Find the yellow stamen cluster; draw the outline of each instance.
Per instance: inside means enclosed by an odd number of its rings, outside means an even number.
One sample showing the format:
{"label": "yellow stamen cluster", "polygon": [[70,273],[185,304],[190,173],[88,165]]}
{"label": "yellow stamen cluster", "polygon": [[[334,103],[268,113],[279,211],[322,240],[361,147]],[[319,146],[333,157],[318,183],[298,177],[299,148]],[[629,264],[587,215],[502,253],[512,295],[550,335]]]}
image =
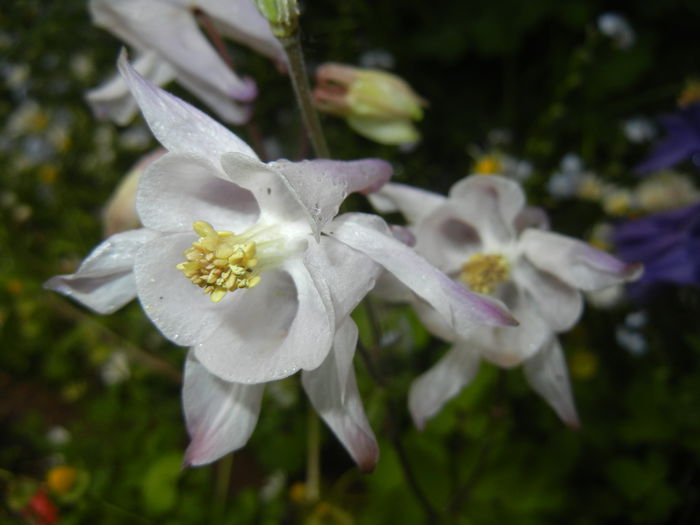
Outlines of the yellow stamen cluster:
{"label": "yellow stamen cluster", "polygon": [[254,268],[259,264],[256,258],[256,242],[248,240],[243,240],[229,231],[217,231],[209,224],[203,221],[198,221],[193,224],[194,231],[201,237],[184,252],[185,262],[178,264],[177,268],[194,284],[204,289],[204,293],[209,294],[211,301],[217,303],[230,291],[234,291],[241,288],[252,288],[261,281]]}
{"label": "yellow stamen cluster", "polygon": [[497,285],[507,280],[510,273],[509,265],[506,259],[500,254],[484,254],[478,253],[471,256],[461,269],[460,278],[473,291],[478,293],[491,294]]}

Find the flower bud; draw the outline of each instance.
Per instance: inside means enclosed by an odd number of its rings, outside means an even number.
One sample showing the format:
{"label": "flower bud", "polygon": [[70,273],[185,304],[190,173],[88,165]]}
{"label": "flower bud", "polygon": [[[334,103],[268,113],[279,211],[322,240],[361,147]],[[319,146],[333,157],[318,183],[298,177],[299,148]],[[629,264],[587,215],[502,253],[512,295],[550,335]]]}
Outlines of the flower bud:
{"label": "flower bud", "polygon": [[136,212],[135,197],[141,174],[153,162],[165,153],[165,149],[160,149],[143,157],[138,162],[124,177],[117,187],[105,206],[103,216],[104,237],[108,237],[119,232],[137,228],[140,226],[140,221]]}
{"label": "flower bud", "polygon": [[298,26],[299,9],[297,0],[254,0],[258,9],[269,22],[273,34],[278,38],[286,38],[295,34],[297,30]]}
{"label": "flower bud", "polygon": [[330,63],[322,66],[317,70],[317,86],[314,92],[314,102],[321,111],[343,117],[355,131],[369,139],[384,144],[401,144],[418,142],[420,136],[412,122],[421,120],[423,116],[423,107],[427,106],[427,102],[413,91],[405,81],[395,75],[377,70],[356,68],[339,64]]}

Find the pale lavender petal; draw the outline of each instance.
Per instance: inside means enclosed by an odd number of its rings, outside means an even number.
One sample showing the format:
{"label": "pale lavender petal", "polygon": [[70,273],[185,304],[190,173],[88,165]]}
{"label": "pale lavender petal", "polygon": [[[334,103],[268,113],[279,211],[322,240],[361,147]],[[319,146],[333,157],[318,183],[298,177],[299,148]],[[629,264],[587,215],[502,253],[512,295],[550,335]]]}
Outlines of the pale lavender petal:
{"label": "pale lavender petal", "polygon": [[272,59],[282,62],[286,62],[286,55],[280,41],[272,33],[269,22],[262,16],[251,0],[234,1],[228,0],[198,0],[198,6],[212,18],[220,29],[223,35],[243,44]]}
{"label": "pale lavender petal", "polygon": [[181,154],[169,153],[152,164],[142,176],[137,196],[137,209],[142,222],[147,227],[165,232],[184,231],[191,232],[194,221],[206,221],[218,230],[227,230],[239,233],[254,224],[259,215],[259,209],[254,197],[250,192],[230,182],[222,171],[204,157]]}
{"label": "pale lavender petal", "polygon": [[361,214],[345,214],[334,221],[332,231],[327,232],[349,246],[367,255],[393,274],[405,285],[435,308],[459,335],[467,336],[477,323],[496,325],[513,325],[517,323],[513,318],[498,302],[471,292],[464,287],[456,283],[429,263],[410,248],[393,238],[387,226],[379,217]]}
{"label": "pale lavender petal", "polygon": [[470,348],[468,343],[461,343],[454,346],[431,368],[416,379],[411,385],[408,404],[410,413],[415,424],[420,430],[424,429],[426,422],[439,412],[446,402],[452,399],[467,385],[471,382],[478,372],[480,358],[479,353]]}
{"label": "pale lavender petal", "polygon": [[74,299],[102,315],[112,313],[136,297],[136,288],[133,272],[134,261],[138,252],[144,244],[157,237],[157,233],[146,229],[138,229],[115,234],[100,244],[87,256],[74,274],[54,276],[44,284],[45,288],[56,291]]}
{"label": "pale lavender petal", "polygon": [[271,270],[261,273],[261,283],[252,289],[235,291],[232,295],[239,297],[227,318],[210,337],[196,344],[194,348],[198,360],[212,373],[225,380],[246,383],[258,383],[286,377],[301,369],[311,370],[318,367],[327,356],[332,344],[335,328],[335,322],[332,306],[328,301],[327,290],[319,290],[300,257],[284,262],[283,270]]}
{"label": "pale lavender petal", "polygon": [[454,184],[449,193],[449,202],[454,205],[460,219],[474,227],[479,234],[486,249],[490,249],[491,240],[497,245],[509,242],[513,239],[515,232],[513,225],[516,218],[525,206],[525,196],[519,184],[509,179],[494,175],[488,176],[474,175],[465,178]]}
{"label": "pale lavender petal", "polygon": [[532,299],[532,305],[556,333],[568,330],[579,320],[583,309],[583,298],[579,291],[566,284],[550,273],[537,270],[528,261],[523,261],[513,267],[513,280],[525,288]]}
{"label": "pale lavender petal", "polygon": [[606,253],[593,247],[588,244],[556,233],[533,229],[527,229],[521,236],[521,244],[528,259],[538,268],[551,273],[568,284],[579,289],[587,291],[594,291],[627,281],[633,281],[641,275],[643,269],[642,265],[634,263],[625,263]]}
{"label": "pale lavender petal", "polygon": [[234,99],[227,93],[211,88],[207,83],[202,81],[200,78],[191,76],[183,72],[178,72],[177,82],[197,97],[216,113],[217,117],[223,121],[236,125],[243,125],[249,121],[253,113],[253,104],[249,102],[240,102]]}
{"label": "pale lavender petal", "polygon": [[524,370],[526,379],[536,392],[542,396],[566,424],[575,428],[579,428],[579,421],[571,390],[566,362],[559,341],[555,336],[541,351],[524,363]]}
{"label": "pale lavender petal", "polygon": [[550,224],[548,215],[542,208],[531,206],[525,206],[519,214],[515,217],[514,222],[515,229],[518,234],[528,228],[534,228],[546,230],[550,230]]}
{"label": "pale lavender petal", "polygon": [[[358,336],[357,326],[348,317],[346,321],[339,326],[333,344],[333,349],[320,367],[314,370],[306,371],[302,374],[302,382],[311,402],[315,409],[345,447],[360,469],[366,472],[372,471],[377,464],[379,453],[377,442],[365,414],[359,394],[351,362]],[[339,367],[335,361],[343,360],[347,365]]]}
{"label": "pale lavender petal", "polygon": [[118,62],[119,69],[126,81],[154,135],[165,148],[174,153],[181,153],[199,155],[215,160],[227,152],[236,152],[257,159],[256,155],[250,147],[224,127],[202,112],[176,97],[153,85],[141,77],[128,63],[126,55],[123,51]]}
{"label": "pale lavender petal", "polygon": [[185,260],[183,253],[198,237],[195,232],[164,235],[145,244],[137,254],[134,270],[139,299],[145,312],[164,336],[179,345],[189,346],[207,339],[216,328],[230,316],[236,304],[230,297],[226,297],[219,303],[212,303],[209,296],[187,278],[176,266]]}
{"label": "pale lavender petal", "polygon": [[190,351],[186,360],[182,395],[183,409],[187,427],[191,440],[186,452],[184,462],[184,466],[198,466],[213,462],[225,455],[244,446],[250,437],[257,423],[265,384],[246,385],[224,381],[213,375],[200,364]]}
{"label": "pale lavender petal", "polygon": [[486,251],[483,241],[475,225],[465,222],[462,218],[461,204],[448,201],[415,226],[416,242],[416,251],[426,257],[429,262],[449,275],[456,276],[472,254]]}
{"label": "pale lavender petal", "polygon": [[387,184],[378,191],[368,196],[371,204],[379,213],[388,213],[399,211],[411,225],[421,221],[446,201],[445,197],[438,194],[403,184],[393,183]]}
{"label": "pale lavender petal", "polygon": [[[116,73],[110,79],[98,87],[88,91],[85,96],[93,112],[98,119],[110,119],[120,125],[124,125],[131,121],[137,112],[138,106],[121,74]],[[161,86],[175,79],[175,71],[165,62],[159,58],[155,52],[147,51],[136,58],[133,65],[134,69],[150,82],[156,85]]]}
{"label": "pale lavender petal", "polygon": [[284,160],[270,163],[269,167],[279,172],[287,182],[299,201],[304,205],[310,217],[312,229],[317,236],[329,220],[337,215],[340,206],[349,193],[358,192],[367,193],[377,190],[389,180],[392,174],[392,168],[389,163],[375,159],[368,159],[353,161],[338,161],[320,159],[295,162]]}
{"label": "pale lavender petal", "polygon": [[178,71],[191,77],[198,78],[212,89],[228,95],[240,101],[250,101],[255,98],[257,91],[252,80],[239,78],[228,66],[200,31],[189,6],[176,5],[175,3],[149,0],[92,0],[89,6],[95,24],[108,30],[123,40],[142,50],[153,49]]}

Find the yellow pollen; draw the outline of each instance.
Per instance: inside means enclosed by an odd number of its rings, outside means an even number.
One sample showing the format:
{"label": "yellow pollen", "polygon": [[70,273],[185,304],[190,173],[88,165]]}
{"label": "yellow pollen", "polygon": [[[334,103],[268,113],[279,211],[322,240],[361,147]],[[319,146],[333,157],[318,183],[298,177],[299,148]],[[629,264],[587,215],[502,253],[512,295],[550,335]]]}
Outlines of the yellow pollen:
{"label": "yellow pollen", "polygon": [[256,256],[256,242],[241,239],[229,231],[217,231],[209,224],[203,221],[198,221],[193,224],[193,229],[200,237],[183,254],[186,260],[176,266],[194,284],[202,288],[204,292],[210,295],[211,301],[217,303],[230,291],[234,291],[241,288],[253,288],[261,281],[255,268],[258,264]]}
{"label": "yellow pollen", "polygon": [[491,294],[497,285],[507,280],[509,276],[510,270],[507,260],[501,254],[484,254],[478,253],[471,256],[461,269],[460,278],[473,291],[478,293]]}
{"label": "yellow pollen", "polygon": [[474,167],[474,173],[483,175],[498,174],[502,172],[502,165],[498,158],[489,154],[478,159]]}

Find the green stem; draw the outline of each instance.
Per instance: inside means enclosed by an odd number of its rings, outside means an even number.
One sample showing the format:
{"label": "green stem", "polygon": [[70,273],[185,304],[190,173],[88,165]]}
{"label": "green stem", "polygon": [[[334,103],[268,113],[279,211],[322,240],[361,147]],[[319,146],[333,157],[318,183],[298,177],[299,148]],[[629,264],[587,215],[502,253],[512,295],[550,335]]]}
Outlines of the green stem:
{"label": "green stem", "polygon": [[231,475],[233,464],[234,454],[231,453],[224,457],[217,463],[216,468],[215,495],[214,499],[215,503],[214,507],[215,511],[214,513],[215,519],[223,519],[226,507],[230,486]]}
{"label": "green stem", "polygon": [[288,58],[290,76],[298,104],[301,112],[304,125],[309,136],[315,153],[317,157],[328,158],[330,154],[317,112],[313,106],[309,84],[301,45],[298,33],[281,40]]}
{"label": "green stem", "polygon": [[309,406],[307,425],[307,460],[306,499],[308,503],[316,502],[320,497],[320,423],[319,418],[315,412],[313,407]]}

